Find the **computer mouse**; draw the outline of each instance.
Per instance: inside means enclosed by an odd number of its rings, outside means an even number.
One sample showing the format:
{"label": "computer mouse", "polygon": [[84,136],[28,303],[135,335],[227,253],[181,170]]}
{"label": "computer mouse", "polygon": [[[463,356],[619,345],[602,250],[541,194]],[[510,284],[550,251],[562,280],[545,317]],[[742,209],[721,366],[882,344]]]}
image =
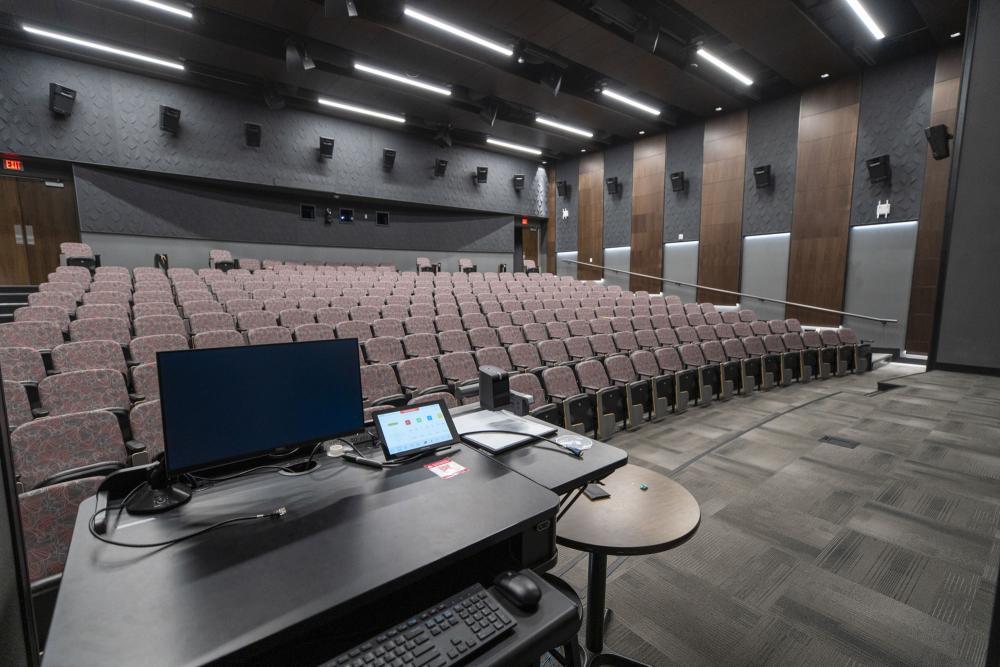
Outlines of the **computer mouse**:
{"label": "computer mouse", "polygon": [[541,596],[541,591],[537,584],[527,575],[512,571],[501,573],[495,580],[495,584],[502,595],[519,608],[526,611],[532,611],[537,608],[538,602]]}

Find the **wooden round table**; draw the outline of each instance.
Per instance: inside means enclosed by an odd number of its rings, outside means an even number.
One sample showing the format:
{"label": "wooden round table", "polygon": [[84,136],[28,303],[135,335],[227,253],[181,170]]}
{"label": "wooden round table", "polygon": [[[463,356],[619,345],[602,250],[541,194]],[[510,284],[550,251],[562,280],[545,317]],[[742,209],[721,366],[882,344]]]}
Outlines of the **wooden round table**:
{"label": "wooden round table", "polygon": [[562,545],[589,553],[588,602],[586,625],[586,648],[592,654],[587,664],[636,665],[642,664],[624,657],[604,652],[605,604],[608,555],[636,555],[658,553],[680,545],[692,536],[700,523],[700,509],[694,497],[678,483],[660,474],[635,465],[628,465],[617,470],[603,480],[602,486],[612,497],[594,501],[582,496],[560,517],[557,527],[557,542]]}

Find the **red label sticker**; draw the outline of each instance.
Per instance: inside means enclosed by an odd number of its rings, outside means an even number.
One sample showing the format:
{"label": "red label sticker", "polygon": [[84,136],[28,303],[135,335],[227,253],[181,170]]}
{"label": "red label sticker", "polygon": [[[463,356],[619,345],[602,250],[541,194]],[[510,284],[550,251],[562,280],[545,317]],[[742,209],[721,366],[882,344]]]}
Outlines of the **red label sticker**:
{"label": "red label sticker", "polygon": [[427,464],[424,467],[443,479],[449,479],[467,471],[468,469],[460,464],[451,460],[448,457],[435,462]]}

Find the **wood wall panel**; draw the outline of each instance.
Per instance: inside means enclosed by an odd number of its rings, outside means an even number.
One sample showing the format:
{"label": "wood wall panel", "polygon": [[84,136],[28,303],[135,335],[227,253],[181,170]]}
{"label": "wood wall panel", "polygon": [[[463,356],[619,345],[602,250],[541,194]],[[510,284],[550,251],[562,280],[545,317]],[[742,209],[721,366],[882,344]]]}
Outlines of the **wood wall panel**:
{"label": "wood wall panel", "polygon": [[[578,226],[578,261],[602,265],[604,260],[603,220],[604,216],[604,160],[603,153],[587,154],[580,161],[579,175]],[[577,265],[577,275],[579,280],[601,280],[604,276],[603,269]]]}
{"label": "wood wall panel", "polygon": [[25,232],[21,218],[21,209],[17,186],[17,179],[10,177],[0,177],[0,284],[15,285],[25,285],[31,283],[31,275],[29,269],[27,248],[25,244]]}
{"label": "wood wall panel", "polygon": [[[801,99],[795,189],[787,285],[787,300],[795,302],[839,310],[843,308],[860,95],[858,78],[850,77],[804,92]],[[837,326],[842,321],[840,316],[788,305],[785,316],[811,324]]]}
{"label": "wood wall panel", "polygon": [[[659,135],[638,141],[633,145],[632,210],[630,267],[631,272],[657,276],[662,276],[663,260],[663,227],[666,153],[666,135]],[[630,287],[632,291],[645,290],[655,294],[662,290],[662,281],[630,275]]]}
{"label": "wood wall panel", "polygon": [[[742,245],[742,220],[748,113],[744,110],[707,121],[705,125],[698,269],[698,284],[734,291],[739,291],[741,273],[740,264]],[[700,288],[696,299],[721,304],[736,304],[737,297]]]}
{"label": "wood wall panel", "polygon": [[546,167],[547,179],[547,210],[548,214],[545,237],[546,239],[546,271],[557,275],[558,271],[556,259],[557,208],[556,197],[557,193],[556,186],[556,179],[555,168],[551,166]]}
{"label": "wood wall panel", "polygon": [[[922,354],[929,354],[935,310],[945,212],[949,183],[951,158],[935,161],[928,146],[927,151],[913,271],[905,345],[907,351]],[[959,48],[939,52],[932,95],[930,125],[947,124],[950,133],[954,134],[962,65],[962,54]]]}

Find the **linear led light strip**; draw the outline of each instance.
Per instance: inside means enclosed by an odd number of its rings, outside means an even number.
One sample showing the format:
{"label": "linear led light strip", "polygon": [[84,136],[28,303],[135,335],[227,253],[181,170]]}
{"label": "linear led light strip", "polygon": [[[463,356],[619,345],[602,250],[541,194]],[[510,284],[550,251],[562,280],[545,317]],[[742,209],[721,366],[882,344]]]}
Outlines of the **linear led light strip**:
{"label": "linear led light strip", "polygon": [[184,65],[180,62],[163,59],[137,52],[127,50],[61,33],[39,28],[25,24],[21,28],[31,34],[115,55],[127,57],[144,62],[178,70],[185,70]]}
{"label": "linear led light strip", "polygon": [[518,144],[508,142],[487,137],[486,142],[492,145],[508,149],[522,152],[534,155],[541,155],[542,151],[538,149]]}
{"label": "linear led light strip", "polygon": [[536,122],[551,127],[567,132],[588,138],[593,138],[593,132],[585,129],[565,124],[543,116],[536,116]]}
{"label": "linear led light strip", "polygon": [[355,63],[355,69],[400,83],[430,91],[439,94],[448,96],[451,95],[451,90],[443,87],[430,84],[398,74],[360,63]]}
{"label": "linear led light strip", "polygon": [[859,0],[846,0],[848,5],[866,27],[876,40],[880,40],[884,38],[885,34],[877,24]]}
{"label": "linear led light strip", "polygon": [[501,54],[509,57],[513,55],[513,51],[510,47],[490,40],[465,30],[459,27],[419,11],[407,5],[404,10],[405,15],[431,26]]}
{"label": "linear led light strip", "polygon": [[611,89],[607,88],[602,88],[602,94],[613,99],[641,110],[652,115],[659,116],[661,112],[660,110],[618,93]]}
{"label": "linear led light strip", "polygon": [[749,86],[753,84],[753,80],[738,70],[705,49],[699,48],[696,53],[699,57],[703,58],[725,72],[745,85]]}
{"label": "linear led light strip", "polygon": [[129,0],[132,2],[180,16],[191,19],[193,16],[192,12],[183,7],[160,2],[153,0]]}
{"label": "linear led light strip", "polygon": [[378,111],[342,102],[324,98],[318,98],[318,103],[322,105],[358,114],[365,115],[399,123],[405,123],[405,117]]}

